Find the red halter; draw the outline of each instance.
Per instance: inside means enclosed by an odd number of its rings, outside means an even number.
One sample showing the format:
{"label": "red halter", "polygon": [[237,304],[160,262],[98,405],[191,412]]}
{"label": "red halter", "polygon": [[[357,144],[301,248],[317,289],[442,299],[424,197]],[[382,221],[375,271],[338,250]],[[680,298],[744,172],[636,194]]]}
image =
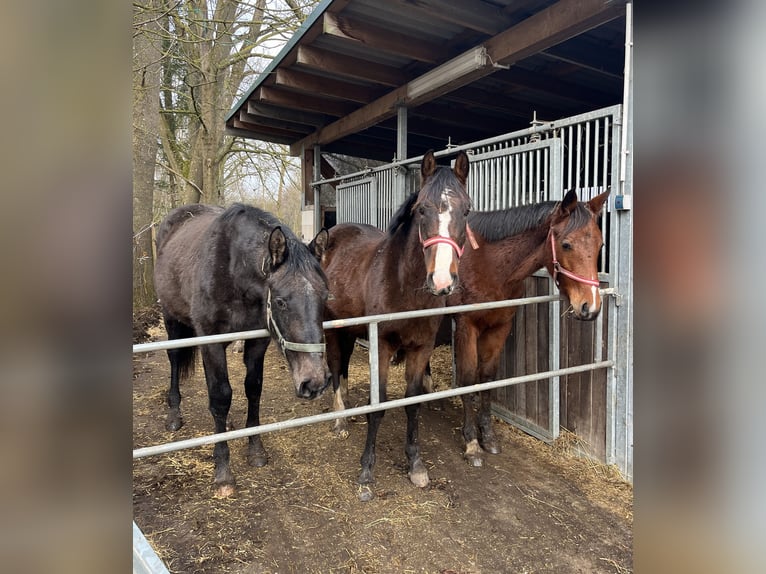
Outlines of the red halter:
{"label": "red halter", "polygon": [[598,280],[593,280],[579,275],[567,270],[561,266],[557,259],[554,239],[552,230],[551,228],[548,235],[550,238],[552,252],[553,266],[553,279],[558,287],[558,281],[557,276],[559,273],[579,282],[595,287],[599,287],[600,284]]}
{"label": "red halter", "polygon": [[[462,256],[464,249],[459,246],[454,240],[448,237],[444,237],[439,235],[433,236],[423,241],[419,231],[419,236],[424,250],[425,249],[430,246],[440,243],[444,243],[451,246],[456,252],[459,258]],[[468,225],[466,225],[466,231],[469,241],[474,249],[478,249],[479,247],[474,235],[472,231]]]}

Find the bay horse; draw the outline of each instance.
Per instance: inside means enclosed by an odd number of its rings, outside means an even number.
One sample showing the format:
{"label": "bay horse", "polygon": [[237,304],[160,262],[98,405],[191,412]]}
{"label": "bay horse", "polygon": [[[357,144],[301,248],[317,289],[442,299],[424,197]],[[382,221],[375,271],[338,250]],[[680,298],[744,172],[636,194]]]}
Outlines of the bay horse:
{"label": "bay horse", "polygon": [[[226,209],[216,206],[193,204],[173,209],[159,226],[156,239],[157,251],[154,280],[169,340],[174,339],[267,328],[288,362],[296,395],[305,399],[316,399],[329,384],[322,327],[324,305],[328,295],[327,280],[316,259],[290,229],[269,212],[237,203]],[[213,417],[216,433],[225,432],[232,394],[228,374],[225,342],[200,346],[209,398],[209,409]],[[246,427],[259,426],[259,406],[263,382],[264,356],[271,338],[245,340],[243,357],[246,370],[244,385],[248,403]],[[174,432],[182,426],[179,380],[193,372],[196,347],[167,350],[171,370],[166,428]],[[214,447],[215,481],[218,496],[227,496],[234,492],[235,480],[229,465],[229,449],[226,442],[217,442]],[[258,468],[268,462],[260,436],[249,436],[248,463]]]}
{"label": "bay horse", "polygon": [[[327,275],[330,288],[325,317],[329,320],[446,306],[447,296],[458,287],[458,264],[466,237],[466,219],[470,209],[470,199],[465,190],[469,162],[464,151],[457,155],[454,168],[438,166],[430,150],[421,161],[421,190],[409,196],[394,215],[385,233],[369,225],[343,223],[319,232],[310,245]],[[405,358],[406,397],[422,394],[424,370],[433,349],[441,317],[434,317],[383,322],[379,326],[379,399],[382,403],[387,397],[386,385],[391,356],[400,348]],[[348,381],[348,367],[356,338],[367,336],[367,325],[327,330],[327,356],[335,393],[335,409],[343,409]],[[429,481],[427,470],[421,458],[418,441],[418,405],[406,406],[407,424],[405,452],[409,463],[409,478],[417,487],[426,487]],[[385,410],[367,414],[367,436],[358,483],[363,486],[359,496],[363,502],[374,496],[369,484],[373,482],[376,437]],[[335,424],[336,433],[347,436],[346,419],[339,419]]]}
{"label": "bay horse", "polygon": [[[523,295],[523,281],[541,267],[547,268],[558,288],[569,301],[568,313],[581,320],[595,320],[601,309],[597,261],[604,240],[597,220],[610,191],[605,192],[584,203],[579,201],[574,190],[570,190],[560,202],[549,201],[493,212],[471,212],[468,221],[479,248],[467,248],[461,261],[461,288],[447,298],[449,306],[518,298]],[[455,314],[454,347],[457,385],[468,386],[496,379],[501,351],[510,332],[516,307]],[[502,451],[492,430],[490,391],[480,391],[478,409],[474,411],[474,395],[461,395],[464,417],[462,433],[465,441],[464,457],[471,466],[482,466],[484,452],[496,454]]]}

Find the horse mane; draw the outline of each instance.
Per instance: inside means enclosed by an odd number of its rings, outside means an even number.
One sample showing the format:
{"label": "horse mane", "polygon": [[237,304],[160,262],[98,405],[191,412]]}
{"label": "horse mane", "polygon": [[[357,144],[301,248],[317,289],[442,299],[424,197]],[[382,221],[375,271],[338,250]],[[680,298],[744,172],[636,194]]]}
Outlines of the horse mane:
{"label": "horse mane", "polygon": [[310,252],[307,246],[297,238],[292,229],[281,221],[273,214],[256,207],[239,203],[234,203],[220,215],[220,223],[225,228],[232,226],[238,218],[244,218],[248,224],[256,228],[262,228],[270,233],[275,227],[279,226],[285,236],[287,242],[288,256],[285,262],[289,267],[299,273],[320,273],[323,278],[324,274],[318,261]]}
{"label": "horse mane", "polygon": [[[473,230],[490,242],[498,241],[541,226],[547,221],[561,203],[557,201],[546,201],[502,210],[471,212],[468,217],[468,222]],[[568,219],[564,232],[565,233],[581,228],[589,222],[592,214],[585,203],[578,201]]]}
{"label": "horse mane", "polygon": [[388,225],[386,232],[389,235],[393,235],[400,226],[404,226],[404,231],[406,232],[412,220],[412,210],[415,204],[418,200],[418,193],[411,193],[393,215]]}

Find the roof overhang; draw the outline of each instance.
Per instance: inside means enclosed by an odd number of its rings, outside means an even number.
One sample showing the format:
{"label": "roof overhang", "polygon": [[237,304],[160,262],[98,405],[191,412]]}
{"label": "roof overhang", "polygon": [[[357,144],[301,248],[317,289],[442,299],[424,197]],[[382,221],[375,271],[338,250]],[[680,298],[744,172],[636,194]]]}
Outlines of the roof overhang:
{"label": "roof overhang", "polygon": [[404,0],[329,0],[322,2],[226,117],[226,133],[289,145],[294,156],[317,144],[325,151],[390,161],[396,149],[397,110],[404,105],[408,111],[408,155],[418,155],[428,149],[473,141],[529,126],[535,116],[549,121],[622,101],[625,1],[592,0],[491,0],[421,0],[415,3]]}

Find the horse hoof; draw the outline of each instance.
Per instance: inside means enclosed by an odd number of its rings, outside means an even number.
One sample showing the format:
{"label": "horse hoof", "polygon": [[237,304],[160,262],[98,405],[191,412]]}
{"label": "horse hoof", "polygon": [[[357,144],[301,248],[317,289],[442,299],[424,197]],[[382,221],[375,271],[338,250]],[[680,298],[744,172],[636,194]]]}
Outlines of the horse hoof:
{"label": "horse hoof", "polygon": [[183,423],[181,416],[173,417],[169,416],[166,420],[165,427],[167,431],[173,432],[177,431],[182,427]]}
{"label": "horse hoof", "polygon": [[481,444],[483,450],[491,454],[499,454],[503,451],[500,446],[495,439],[492,439],[488,441],[482,441]]}
{"label": "horse hoof", "polygon": [[375,495],[372,489],[369,485],[360,485],[359,490],[359,500],[362,502],[368,502],[375,498]]}
{"label": "horse hoof", "polygon": [[411,464],[411,469],[408,474],[410,481],[417,487],[422,488],[427,487],[430,481],[427,470],[421,459],[419,458]]}
{"label": "horse hoof", "polygon": [[430,482],[428,474],[426,470],[421,470],[423,471],[411,472],[409,474],[409,478],[413,485],[419,488],[425,488]]}
{"label": "horse hoof", "polygon": [[228,483],[226,484],[222,484],[217,486],[215,494],[215,498],[226,498],[234,494],[236,489],[234,484]]}
{"label": "horse hoof", "polygon": [[341,439],[345,439],[349,437],[349,432],[346,426],[344,425],[342,426],[336,426],[333,428],[333,432],[336,436],[336,437]]}
{"label": "horse hoof", "polygon": [[264,453],[249,453],[247,457],[247,461],[250,466],[259,468],[267,465],[268,461],[268,456]]}
{"label": "horse hoof", "polygon": [[483,451],[476,439],[474,439],[467,443],[465,448],[464,457],[470,466],[477,467],[481,467],[483,464]]}
{"label": "horse hoof", "polygon": [[465,454],[465,458],[469,465],[473,467],[483,467],[483,458],[478,455],[473,455]]}

